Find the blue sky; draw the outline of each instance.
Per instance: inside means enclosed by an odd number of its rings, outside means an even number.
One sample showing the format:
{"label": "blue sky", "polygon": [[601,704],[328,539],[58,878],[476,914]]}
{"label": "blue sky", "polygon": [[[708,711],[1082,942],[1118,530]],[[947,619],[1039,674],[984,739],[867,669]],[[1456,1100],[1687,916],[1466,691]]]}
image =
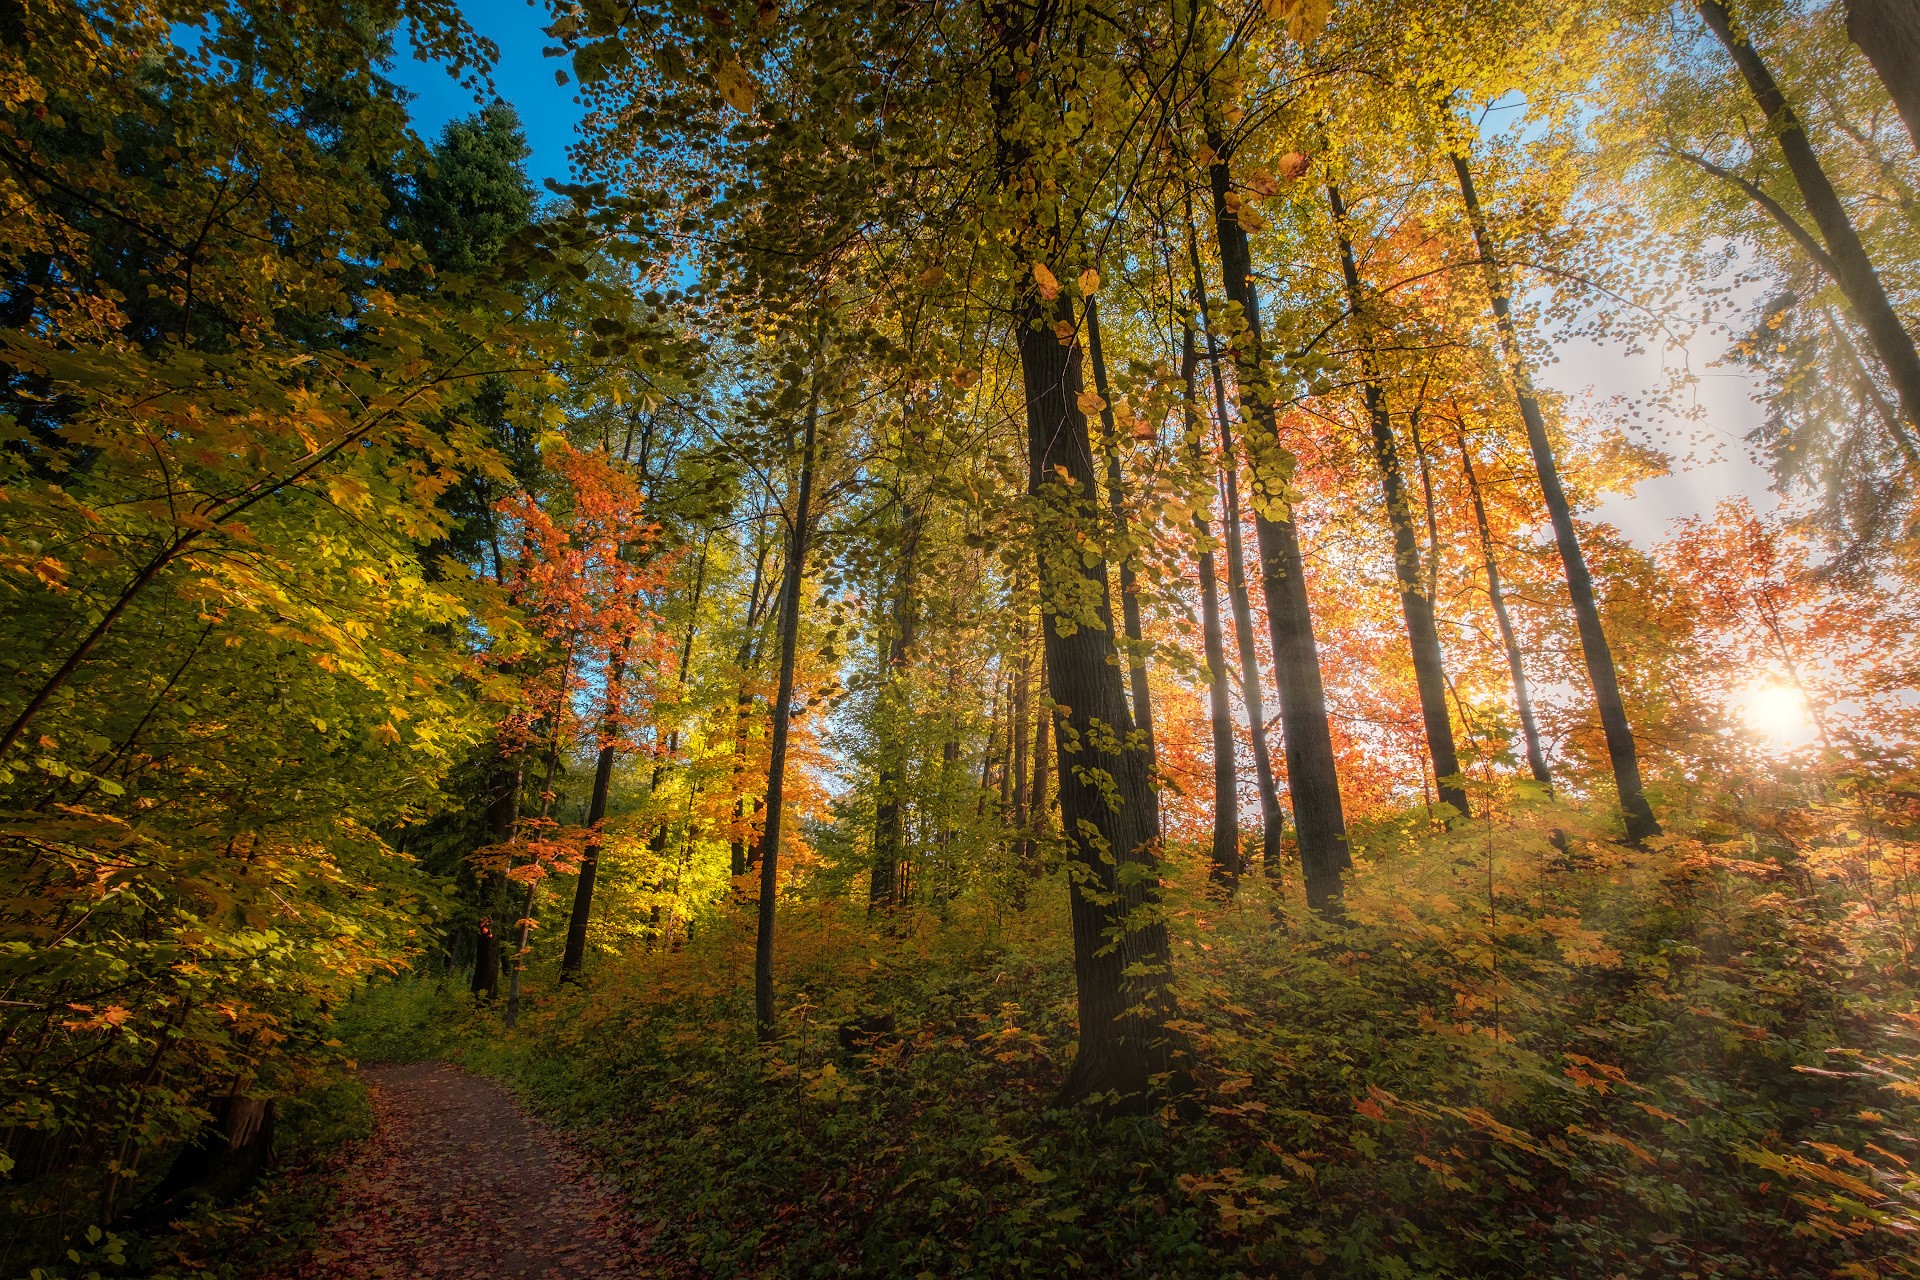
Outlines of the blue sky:
{"label": "blue sky", "polygon": [[[574,85],[557,85],[554,72],[570,69],[567,59],[543,57],[541,48],[555,43],[541,31],[552,19],[544,0],[462,0],[460,7],[475,28],[498,44],[501,58],[493,73],[497,94],[518,109],[532,153],[526,168],[535,182],[569,180],[566,150],[582,112]],[[419,134],[432,141],[447,122],[473,114],[482,104],[441,66],[412,59],[402,36],[391,76],[415,95],[410,107]]]}

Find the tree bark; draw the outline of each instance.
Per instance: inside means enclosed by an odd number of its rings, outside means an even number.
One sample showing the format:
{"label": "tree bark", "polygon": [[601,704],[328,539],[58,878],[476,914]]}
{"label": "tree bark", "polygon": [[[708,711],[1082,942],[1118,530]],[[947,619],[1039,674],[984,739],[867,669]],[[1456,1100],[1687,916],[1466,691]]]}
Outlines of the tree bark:
{"label": "tree bark", "polygon": [[1346,209],[1338,187],[1330,184],[1327,188],[1350,316],[1361,328],[1359,347],[1364,399],[1370,423],[1371,441],[1393,540],[1393,557],[1424,727],[1439,798],[1454,811],[1448,818],[1470,816],[1469,799],[1460,781],[1461,774],[1448,706],[1443,656],[1431,600],[1423,591],[1417,532],[1405,490],[1398,448],[1370,334],[1364,331],[1362,288],[1350,239]]}
{"label": "tree bark", "polygon": [[902,680],[915,637],[916,622],[912,599],[914,560],[919,533],[917,518],[910,517],[896,583],[892,625],[882,677],[880,719],[884,739],[880,748],[882,755],[876,786],[875,826],[869,892],[869,909],[892,907],[898,903],[897,871],[904,848],[902,744],[900,740],[909,712]]}
{"label": "tree bark", "polygon": [[1644,795],[1636,748],[1619,689],[1617,673],[1601,621],[1591,579],[1574,525],[1570,505],[1560,482],[1557,463],[1512,316],[1507,282],[1464,155],[1455,153],[1452,160],[1485,273],[1491,307],[1566,576],[1582,650],[1602,724],[1628,839],[1637,842],[1662,831]]}
{"label": "tree bark", "polygon": [[1269,379],[1248,237],[1226,202],[1232,181],[1223,140],[1210,128],[1208,142],[1218,158],[1210,167],[1216,233],[1227,299],[1239,305],[1247,328],[1232,344],[1243,409],[1252,425],[1250,437],[1244,439],[1255,487],[1255,525],[1267,603],[1291,799],[1309,903],[1318,911],[1337,910],[1344,872],[1351,867],[1325,697],[1298,539],[1284,473],[1290,464],[1279,444],[1276,412]]}
{"label": "tree bark", "polygon": [[[1207,664],[1208,697],[1213,756],[1214,816],[1210,874],[1216,883],[1231,888],[1242,871],[1239,840],[1236,746],[1227,689],[1227,673],[1210,521],[1204,510],[1197,507],[1193,518],[1202,609],[1203,648]],[[1195,405],[1195,367],[1197,360],[1193,330],[1187,327],[1183,332],[1182,370],[1184,430],[1198,473],[1211,474]]]}
{"label": "tree bark", "polygon": [[[1909,423],[1920,427],[1920,352],[1899,318],[1839,196],[1827,176],[1797,116],[1752,43],[1733,30],[1731,16],[1721,0],[1698,0],[1697,10],[1730,55],[1765,118],[1794,179],[1808,213],[1824,242],[1834,279],[1866,334],[1897,392],[1902,416]],[[1905,26],[1920,26],[1908,2],[1900,6],[1908,15]]]}
{"label": "tree bark", "polygon": [[1264,874],[1275,880],[1281,873],[1284,818],[1277,791],[1267,733],[1263,690],[1244,560],[1238,470],[1221,355],[1214,338],[1197,239],[1189,227],[1189,247],[1196,304],[1206,342],[1220,450],[1220,478],[1223,495],[1228,592],[1234,627],[1242,696],[1247,715],[1262,817],[1262,858]]}
{"label": "tree bark", "polygon": [[1030,862],[1037,873],[1040,865],[1039,850],[1049,832],[1049,741],[1056,712],[1044,673],[1035,717],[1030,802],[1027,813],[1027,836]]}
{"label": "tree bark", "polygon": [[747,874],[751,868],[751,816],[744,793],[745,753],[748,726],[751,718],[752,697],[747,686],[747,674],[758,661],[757,640],[761,623],[762,594],[767,559],[772,540],[764,536],[764,526],[756,523],[756,561],[750,588],[744,631],[736,658],[740,681],[736,699],[733,775],[731,792],[734,796],[733,809],[737,832],[730,841],[731,874],[736,879]]}
{"label": "tree bark", "polygon": [[[1160,817],[1150,758],[1127,740],[1134,728],[1119,673],[1104,558],[1088,564],[1069,527],[1093,523],[1099,491],[1087,423],[1076,402],[1082,388],[1080,346],[1059,340],[1034,299],[1017,325],[1029,431],[1030,491],[1044,508],[1038,552],[1048,693],[1041,724],[1055,721],[1055,705],[1067,708],[1057,721],[1062,841],[1069,863],[1079,1030],[1075,1061],[1061,1096],[1072,1102],[1102,1096],[1114,1109],[1139,1110],[1147,1106],[1157,1076],[1169,1069],[1170,947],[1159,892]],[[1072,324],[1072,306],[1064,294],[1051,310],[1054,321]],[[1091,601],[1095,617],[1082,616],[1081,604]]]}
{"label": "tree bark", "polygon": [[1026,609],[1021,603],[1020,657],[1014,678],[1012,719],[1010,725],[1010,771],[1002,778],[1002,802],[1007,818],[1015,832],[1014,843],[1015,861],[1022,871],[1030,873],[1033,869],[1032,846],[1027,826],[1031,787],[1028,756],[1029,744],[1027,727],[1030,711],[1031,674]]}
{"label": "tree bark", "polygon": [[1085,303],[1087,345],[1097,394],[1102,402],[1100,417],[1107,444],[1107,487],[1116,536],[1125,551],[1119,568],[1124,633],[1128,642],[1127,655],[1132,713],[1136,728],[1144,732],[1149,760],[1155,761],[1154,728],[1140,609],[1136,586],[1133,549],[1129,544],[1127,511],[1121,457],[1121,444],[1112,408],[1095,300],[1089,296]]}
{"label": "tree bark", "polygon": [[804,423],[800,471],[782,588],[779,621],[780,664],[776,697],[772,708],[769,771],[765,798],[766,820],[760,843],[760,894],[755,954],[755,998],[757,1034],[762,1043],[773,1041],[777,1031],[773,999],[773,949],[785,770],[796,663],[804,573],[809,548],[811,508],[819,411],[819,381],[823,338],[816,335]]}
{"label": "tree bark", "polygon": [[621,665],[617,662],[610,677],[610,689],[587,818],[587,826],[592,833],[583,852],[560,970],[561,981],[574,981],[584,963],[587,932],[602,841],[601,825],[605,817],[616,751],[615,742]]}
{"label": "tree bark", "polygon": [[1545,759],[1531,701],[1522,653],[1505,603],[1491,528],[1465,437],[1462,432],[1458,437],[1463,467],[1474,510],[1488,583],[1489,597],[1502,640],[1514,688],[1517,712],[1523,732],[1527,759],[1533,778],[1551,790],[1554,781]]}
{"label": "tree bark", "polygon": [[1868,58],[1890,95],[1915,145],[1920,148],[1920,9],[1910,0],[1845,0],[1847,34]]}
{"label": "tree bark", "polygon": [[[1096,1100],[1105,1111],[1145,1112],[1172,1068],[1170,942],[1159,897],[1161,827],[1151,759],[1129,740],[1133,732],[1112,621],[1108,564],[1076,535],[1098,526],[1100,491],[1086,418],[1077,405],[1083,387],[1081,347],[1070,296],[1062,292],[1049,307],[1029,283],[1019,286],[1011,312],[1023,379],[1035,545],[1050,703],[1065,709],[1056,722],[1063,849],[1068,869],[1078,1016],[1077,1052],[1060,1097],[1066,1104]],[[1015,241],[1036,260],[1058,247],[1050,230],[1072,222],[1039,182],[1018,102],[1047,83],[1044,62],[1058,14],[1051,6],[1028,7],[1010,0],[988,0],[985,17],[1000,45],[990,71],[998,182],[1013,211]]]}

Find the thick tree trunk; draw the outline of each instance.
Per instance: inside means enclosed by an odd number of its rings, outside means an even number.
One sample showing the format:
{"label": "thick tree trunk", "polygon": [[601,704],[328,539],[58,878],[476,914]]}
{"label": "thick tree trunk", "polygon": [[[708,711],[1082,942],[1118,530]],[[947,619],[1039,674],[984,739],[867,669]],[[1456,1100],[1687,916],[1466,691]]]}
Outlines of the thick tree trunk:
{"label": "thick tree trunk", "polygon": [[[1068,868],[1078,1019],[1076,1058],[1062,1089],[1062,1102],[1098,1101],[1107,1111],[1146,1111],[1172,1063],[1170,941],[1159,898],[1160,820],[1151,759],[1130,741],[1133,730],[1115,644],[1107,561],[1086,551],[1080,532],[1098,527],[1100,491],[1086,418],[1077,405],[1083,386],[1081,350],[1070,295],[1062,294],[1049,307],[1025,284],[1012,314],[1022,373],[1028,436],[1029,482],[1050,703],[1065,710],[1056,720],[1062,844]],[[1051,47],[1058,10],[989,0],[985,16],[1000,45],[990,71],[998,179],[1014,211],[1014,234],[1037,258],[1048,254],[1053,228],[1068,222],[1038,181],[1018,103],[1029,92],[1036,59]]]}
{"label": "thick tree trunk", "polygon": [[1124,633],[1128,642],[1127,657],[1132,714],[1136,728],[1144,733],[1150,762],[1155,759],[1154,726],[1133,553],[1129,540],[1120,440],[1111,403],[1095,299],[1089,297],[1085,304],[1087,344],[1097,394],[1103,403],[1100,414],[1107,445],[1107,482],[1109,502],[1117,538],[1125,549],[1119,570]]}
{"label": "thick tree trunk", "polygon": [[1284,818],[1277,791],[1268,742],[1263,691],[1243,549],[1238,474],[1222,357],[1214,339],[1197,239],[1189,229],[1189,245],[1195,298],[1207,349],[1220,449],[1220,477],[1223,496],[1228,590],[1236,641],[1242,697],[1248,718],[1262,818],[1262,859],[1264,872],[1271,880],[1280,877]]}
{"label": "thick tree trunk", "polygon": [[1550,789],[1554,782],[1545,759],[1531,701],[1522,653],[1504,598],[1491,528],[1463,432],[1458,438],[1464,473],[1468,485],[1482,548],[1490,601],[1502,639],[1514,688],[1517,712],[1523,732],[1527,758],[1533,778]]}
{"label": "thick tree trunk", "polygon": [[1591,579],[1574,525],[1570,505],[1560,482],[1556,460],[1511,313],[1507,281],[1463,155],[1455,154],[1452,159],[1483,266],[1492,310],[1566,576],[1584,659],[1594,690],[1628,838],[1636,842],[1661,832],[1644,794],[1636,749],[1620,692],[1615,666],[1601,621]]}
{"label": "thick tree trunk", "polygon": [[[1903,418],[1920,427],[1920,352],[1900,320],[1844,206],[1826,174],[1801,123],[1752,43],[1733,29],[1731,16],[1721,0],[1698,0],[1697,10],[1732,58],[1760,109],[1795,181],[1805,207],[1823,241],[1834,279],[1866,334],[1898,394]],[[1907,14],[1905,26],[1920,25],[1912,13],[1911,0],[1902,0],[1898,6]]]}
{"label": "thick tree trunk", "polygon": [[773,998],[773,951],[785,770],[795,673],[804,574],[809,546],[812,492],[819,410],[820,340],[816,338],[804,424],[799,478],[782,589],[778,629],[780,660],[776,697],[772,708],[769,771],[765,798],[766,820],[760,843],[760,894],[755,955],[755,998],[757,1034],[764,1044],[777,1035]]}
{"label": "thick tree trunk", "polygon": [[178,1152],[161,1181],[148,1193],[134,1214],[135,1222],[147,1228],[162,1228],[191,1195],[206,1194],[222,1205],[231,1202],[250,1187],[271,1160],[275,1117],[275,1100],[234,1095],[217,1100],[211,1107],[212,1117],[202,1124],[188,1144]]}
{"label": "thick tree trunk", "polygon": [[[1079,345],[1058,339],[1046,319],[1071,325],[1072,305],[1063,295],[1047,317],[1034,302],[1018,324],[1029,439],[1030,489],[1042,508],[1038,555],[1048,693],[1041,722],[1053,721],[1056,704],[1067,709],[1058,717],[1059,791],[1063,845],[1069,864],[1079,1030],[1076,1058],[1061,1096],[1074,1102],[1101,1095],[1111,1107],[1137,1110],[1147,1105],[1156,1078],[1172,1065],[1168,1039],[1170,947],[1159,894],[1160,818],[1147,752],[1126,742],[1132,728],[1112,629],[1107,564],[1101,558],[1088,565],[1072,529],[1095,524],[1099,489],[1087,423],[1076,402],[1083,388]],[[1091,616],[1082,616],[1074,603],[1091,603]]]}
{"label": "thick tree trunk", "polygon": [[1287,759],[1287,776],[1308,899],[1316,910],[1337,910],[1344,872],[1351,866],[1324,691],[1296,527],[1285,487],[1290,461],[1280,447],[1247,235],[1226,202],[1232,182],[1222,140],[1210,131],[1209,144],[1220,157],[1211,167],[1214,218],[1226,296],[1240,306],[1247,329],[1232,344],[1243,408],[1251,425],[1245,445],[1255,486],[1255,517]]}
{"label": "thick tree trunk", "polygon": [[1920,8],[1911,0],[1846,0],[1847,34],[1869,59],[1893,100],[1915,145],[1920,147]]}
{"label": "thick tree trunk", "polygon": [[[1203,648],[1207,666],[1208,696],[1213,759],[1214,818],[1210,873],[1215,882],[1231,888],[1241,872],[1238,812],[1238,781],[1234,732],[1227,690],[1227,672],[1210,521],[1203,508],[1197,505],[1193,518],[1202,609]],[[1213,469],[1206,455],[1195,403],[1195,367],[1197,360],[1192,329],[1183,332],[1182,364],[1184,427],[1198,474],[1210,475]]]}
{"label": "thick tree trunk", "polygon": [[1364,398],[1370,423],[1372,446],[1392,535],[1394,563],[1426,738],[1440,800],[1454,811],[1450,818],[1470,816],[1469,799],[1460,781],[1460,769],[1448,705],[1443,656],[1431,600],[1423,591],[1417,532],[1405,490],[1398,448],[1370,335],[1364,333],[1363,292],[1347,226],[1347,214],[1337,185],[1327,188],[1350,316],[1362,329],[1359,345]]}

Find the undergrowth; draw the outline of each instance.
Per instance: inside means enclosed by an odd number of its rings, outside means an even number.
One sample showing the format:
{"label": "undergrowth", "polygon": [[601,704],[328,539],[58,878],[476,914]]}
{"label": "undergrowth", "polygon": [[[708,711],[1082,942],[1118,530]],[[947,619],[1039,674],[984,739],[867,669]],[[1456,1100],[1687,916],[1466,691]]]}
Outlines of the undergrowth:
{"label": "undergrowth", "polygon": [[[1169,893],[1183,1036],[1194,1070],[1196,1095],[1147,1118],[1105,1123],[1052,1104],[1072,1052],[1073,990],[1062,884],[1037,885],[1026,912],[971,904],[876,921],[838,902],[791,902],[779,921],[783,1039],[764,1052],[753,1044],[750,933],[720,924],[674,953],[634,953],[573,988],[543,984],[516,1032],[470,1039],[460,1060],[512,1082],[543,1111],[580,1128],[661,1227],[660,1246],[712,1275],[1517,1277],[1910,1276],[1920,1188],[1908,1165],[1915,1153],[1912,848],[1861,834],[1845,815],[1811,813],[1797,833],[1706,822],[1633,851],[1580,828],[1577,812],[1514,800],[1494,817],[1436,837],[1375,834],[1352,881],[1343,923],[1317,922],[1283,885],[1248,880],[1230,902],[1208,891],[1200,858],[1175,852]],[[885,1012],[896,1031],[843,1046],[842,1028]]]}

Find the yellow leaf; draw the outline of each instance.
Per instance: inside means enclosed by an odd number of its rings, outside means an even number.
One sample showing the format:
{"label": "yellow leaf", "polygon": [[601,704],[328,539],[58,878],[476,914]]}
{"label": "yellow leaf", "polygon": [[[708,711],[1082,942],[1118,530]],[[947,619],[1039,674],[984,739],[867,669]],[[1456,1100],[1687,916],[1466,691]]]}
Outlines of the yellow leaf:
{"label": "yellow leaf", "polygon": [[1060,285],[1053,273],[1042,263],[1036,261],[1032,265],[1032,272],[1042,299],[1046,301],[1053,301],[1059,293]]}
{"label": "yellow leaf", "polygon": [[736,110],[743,112],[751,110],[756,99],[755,88],[751,77],[737,61],[727,60],[719,65],[715,73],[715,85],[724,100]]}
{"label": "yellow leaf", "polygon": [[1091,296],[1098,292],[1101,280],[1099,272],[1095,268],[1089,267],[1082,271],[1078,277],[1077,282],[1080,292],[1085,296]]}
{"label": "yellow leaf", "polygon": [[1083,390],[1077,397],[1077,406],[1083,414],[1090,416],[1096,415],[1107,407],[1107,402],[1093,390]]}
{"label": "yellow leaf", "polygon": [[1075,333],[1075,326],[1069,321],[1061,320],[1054,323],[1053,330],[1062,345],[1070,345]]}

